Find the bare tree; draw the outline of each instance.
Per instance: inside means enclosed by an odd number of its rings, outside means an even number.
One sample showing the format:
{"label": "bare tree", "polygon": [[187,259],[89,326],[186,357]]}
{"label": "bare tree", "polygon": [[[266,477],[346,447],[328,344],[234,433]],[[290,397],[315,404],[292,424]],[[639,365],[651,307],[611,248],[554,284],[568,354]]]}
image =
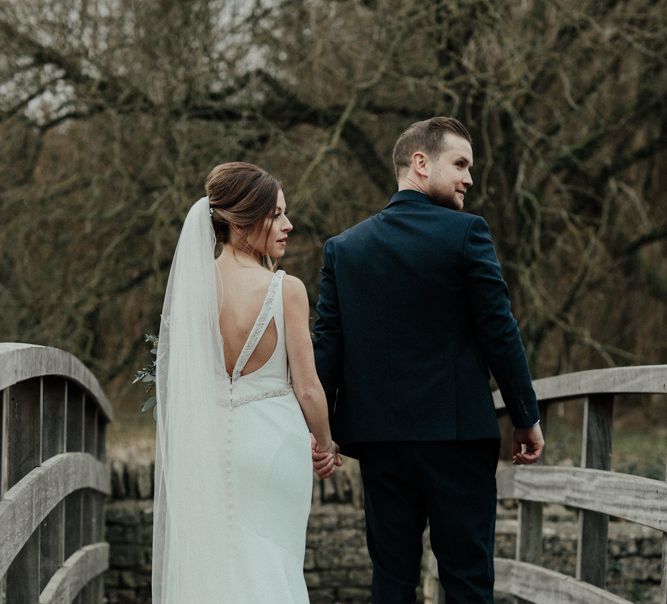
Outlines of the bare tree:
{"label": "bare tree", "polygon": [[175,1],[4,0],[0,7],[0,186],[2,222],[0,268],[1,337],[63,346],[81,356],[101,376],[114,396],[121,393],[141,355],[141,331],[156,327],[169,262],[184,212],[202,191],[203,176],[219,160],[245,159],[263,164],[283,180],[297,235],[284,265],[304,278],[314,301],[322,240],[383,207],[394,186],[390,157],[394,139],[410,122],[440,113],[458,116],[473,132],[476,168],[469,210],[484,214],[494,231],[532,363],[538,375],[616,363],[664,361],[667,288],[665,178],[667,25],[665,0],[613,0],[493,2],[489,0],[371,0],[245,2]]}

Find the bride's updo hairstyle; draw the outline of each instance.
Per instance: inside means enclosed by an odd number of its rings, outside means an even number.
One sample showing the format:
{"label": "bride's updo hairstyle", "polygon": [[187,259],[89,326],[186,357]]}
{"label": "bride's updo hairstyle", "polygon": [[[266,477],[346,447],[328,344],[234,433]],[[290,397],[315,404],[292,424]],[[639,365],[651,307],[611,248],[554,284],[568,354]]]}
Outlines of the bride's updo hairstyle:
{"label": "bride's updo hairstyle", "polygon": [[242,228],[243,233],[240,243],[242,247],[246,245],[248,236],[255,229],[262,229],[266,218],[274,214],[277,206],[277,197],[281,186],[278,180],[269,173],[255,165],[244,162],[230,162],[221,164],[213,168],[207,177],[205,186],[211,210],[211,214],[219,253],[221,245],[229,242],[231,226]]}

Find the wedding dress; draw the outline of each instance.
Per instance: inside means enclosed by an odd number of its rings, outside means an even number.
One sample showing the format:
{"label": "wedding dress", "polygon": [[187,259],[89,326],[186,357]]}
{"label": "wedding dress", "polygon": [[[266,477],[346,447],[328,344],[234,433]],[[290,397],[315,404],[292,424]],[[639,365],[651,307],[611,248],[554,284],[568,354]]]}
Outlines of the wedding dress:
{"label": "wedding dress", "polygon": [[[167,604],[308,604],[308,596],[303,573],[306,529],[312,493],[312,471],[309,430],[291,386],[285,342],[282,287],[284,271],[277,271],[273,276],[259,314],[230,376],[224,365],[223,344],[217,320],[221,300],[213,255],[214,239],[209,231],[208,202],[201,199],[192,209],[183,228],[165,297],[158,351],[158,393],[153,572],[153,603]],[[273,355],[260,368],[244,375],[244,367],[272,322],[278,337]],[[196,248],[198,236],[204,239],[203,249]]]}

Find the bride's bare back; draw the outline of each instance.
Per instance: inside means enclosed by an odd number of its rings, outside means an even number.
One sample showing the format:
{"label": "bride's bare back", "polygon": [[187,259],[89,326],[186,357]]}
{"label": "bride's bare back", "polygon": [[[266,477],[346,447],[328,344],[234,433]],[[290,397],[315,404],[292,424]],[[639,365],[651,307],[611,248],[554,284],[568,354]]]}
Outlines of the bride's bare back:
{"label": "bride's bare back", "polygon": [[[219,317],[220,330],[222,335],[226,370],[227,374],[231,376],[238,359],[263,305],[273,273],[259,265],[251,266],[244,264],[232,254],[223,253],[216,261],[220,269],[224,295]],[[245,375],[257,370],[269,360],[274,352],[277,344],[277,332],[274,320],[272,320],[241,372]]]}

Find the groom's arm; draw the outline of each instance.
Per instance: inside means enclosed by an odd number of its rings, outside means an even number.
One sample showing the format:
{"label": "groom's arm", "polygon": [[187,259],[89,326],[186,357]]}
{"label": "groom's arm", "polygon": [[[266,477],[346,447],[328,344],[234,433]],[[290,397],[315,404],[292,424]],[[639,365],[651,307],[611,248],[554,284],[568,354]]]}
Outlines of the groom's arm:
{"label": "groom's arm", "polygon": [[324,244],[323,255],[323,265],[320,272],[320,285],[318,301],[316,308],[318,316],[313,329],[314,335],[313,340],[317,372],[325,392],[329,409],[330,422],[333,416],[337,393],[341,378],[343,345],[338,297],[336,281],[333,244],[331,239]]}
{"label": "groom's arm", "polygon": [[476,336],[482,348],[486,360],[499,388],[515,428],[526,429],[534,425],[539,419],[539,412],[525,353],[517,322],[512,314],[507,286],[503,278],[488,225],[482,217],[475,217],[471,223],[464,244],[464,255],[467,295],[472,314]]}

